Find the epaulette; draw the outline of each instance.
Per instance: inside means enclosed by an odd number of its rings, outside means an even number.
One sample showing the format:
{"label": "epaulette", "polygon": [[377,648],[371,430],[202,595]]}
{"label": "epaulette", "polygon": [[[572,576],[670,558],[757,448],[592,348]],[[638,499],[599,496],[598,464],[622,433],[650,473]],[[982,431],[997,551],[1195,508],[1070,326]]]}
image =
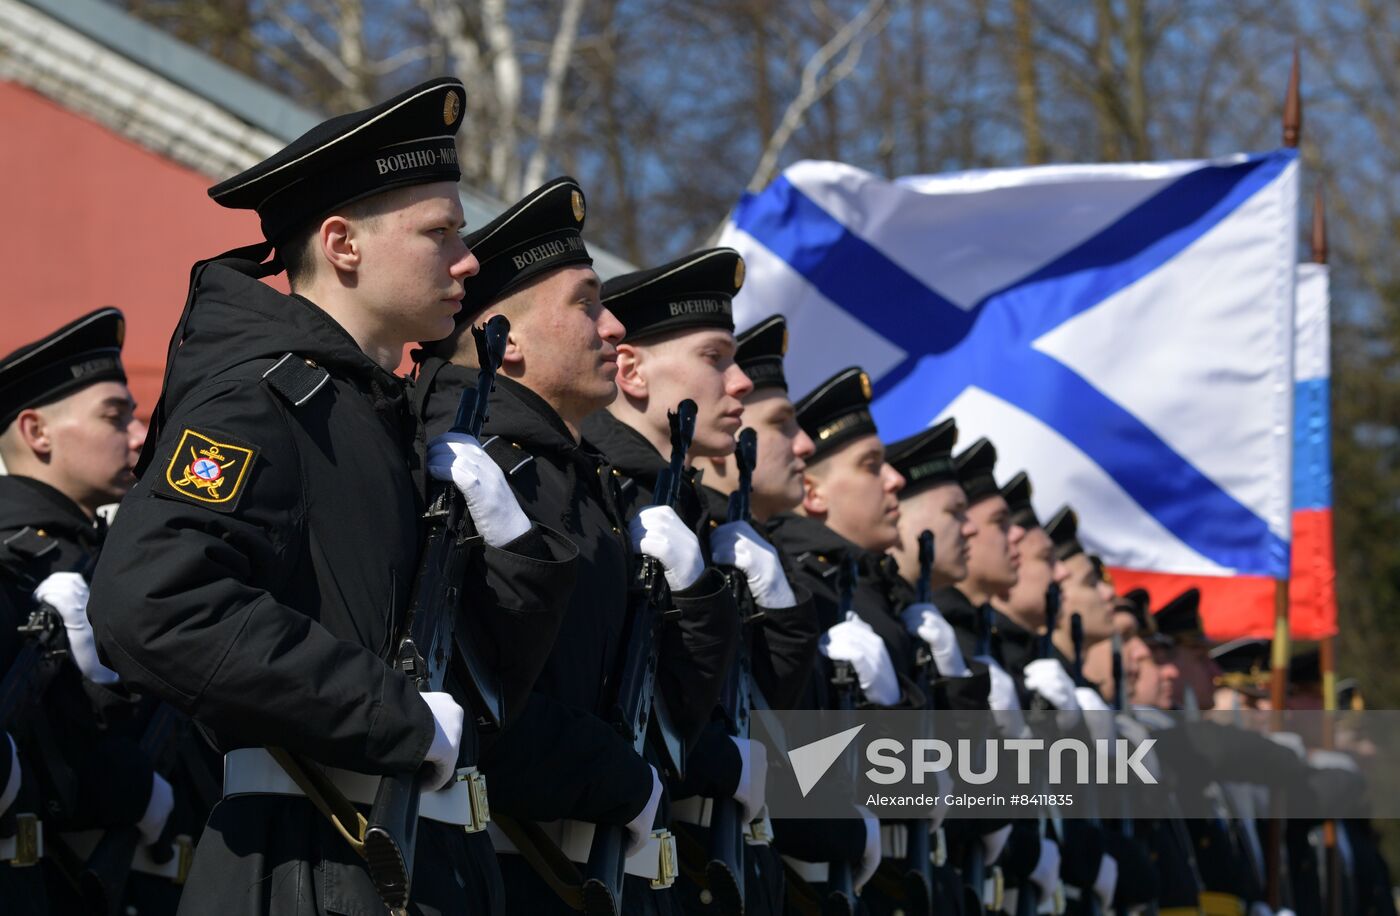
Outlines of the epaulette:
{"label": "epaulette", "polygon": [[511,477],[535,460],[533,455],[523,449],[518,443],[510,441],[498,435],[493,435],[486,438],[481,442],[481,446],[505,473],[507,477]]}
{"label": "epaulette", "polygon": [[40,530],[27,526],[0,542],[6,548],[26,560],[35,560],[55,550],[60,546],[57,541]]}
{"label": "epaulette", "polygon": [[312,360],[301,358],[288,351],[261,376],[272,389],[294,406],[301,406],[311,399],[326,383],[330,377],[328,370],[320,367]]}

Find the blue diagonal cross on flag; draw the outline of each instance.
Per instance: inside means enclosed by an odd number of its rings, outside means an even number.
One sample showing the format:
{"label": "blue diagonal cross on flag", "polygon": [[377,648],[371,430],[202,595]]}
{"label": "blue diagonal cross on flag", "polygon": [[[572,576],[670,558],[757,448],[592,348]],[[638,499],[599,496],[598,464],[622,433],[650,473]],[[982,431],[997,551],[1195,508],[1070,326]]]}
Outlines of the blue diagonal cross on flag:
{"label": "blue diagonal cross on flag", "polygon": [[874,415],[887,442],[950,414],[957,417],[964,444],[983,434],[996,442],[1002,478],[1023,467],[1031,473],[1042,513],[1070,501],[1079,511],[1086,539],[1117,566],[1174,573],[1286,576],[1289,538],[1293,271],[1295,260],[1297,154],[1285,151],[1211,161],[994,170],[888,181],[839,163],[801,162],[737,207],[721,241],[744,253],[749,277],[735,304],[740,328],[776,311],[787,315],[792,333],[787,372],[797,395],[843,366],[862,365],[875,381]]}

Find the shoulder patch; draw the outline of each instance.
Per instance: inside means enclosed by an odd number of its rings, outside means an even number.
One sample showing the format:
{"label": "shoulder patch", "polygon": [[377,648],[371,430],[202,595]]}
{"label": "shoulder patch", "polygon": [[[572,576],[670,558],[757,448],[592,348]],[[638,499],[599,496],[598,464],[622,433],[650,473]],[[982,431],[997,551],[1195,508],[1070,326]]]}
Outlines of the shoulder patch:
{"label": "shoulder patch", "polygon": [[326,383],[330,377],[328,370],[320,367],[312,360],[305,359],[289,352],[285,354],[262,375],[271,388],[294,406],[301,406],[311,399]]}
{"label": "shoulder patch", "polygon": [[58,548],[58,543],[43,531],[27,526],[2,540],[3,545],[11,551],[27,560],[38,559]]}
{"label": "shoulder patch", "polygon": [[492,435],[483,439],[481,443],[482,447],[504,472],[509,477],[513,476],[518,472],[534,461],[534,456],[525,450],[517,443],[509,441],[498,435]]}
{"label": "shoulder patch", "polygon": [[257,454],[256,447],[211,430],[186,427],[182,432],[156,491],[174,495],[222,511],[232,511],[242,493]]}

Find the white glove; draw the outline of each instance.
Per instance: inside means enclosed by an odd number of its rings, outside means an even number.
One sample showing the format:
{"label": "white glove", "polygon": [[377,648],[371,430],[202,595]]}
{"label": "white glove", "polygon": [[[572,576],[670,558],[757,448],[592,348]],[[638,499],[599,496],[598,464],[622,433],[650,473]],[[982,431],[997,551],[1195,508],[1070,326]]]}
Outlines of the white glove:
{"label": "white glove", "polygon": [[144,812],[136,826],[145,844],[150,845],[158,841],[174,806],[173,790],[170,784],[158,773],[153,772],[150,798]]}
{"label": "white glove", "polygon": [[1060,711],[1080,711],[1074,683],[1059,661],[1051,658],[1036,659],[1027,664],[1024,670],[1024,683],[1027,689],[1037,692],[1054,707]]}
{"label": "white glove", "polygon": [[661,796],[662,787],[656,769],[649,765],[652,782],[651,794],[643,810],[624,827],[630,836],[625,857],[629,857],[641,850],[651,836]]}
{"label": "white glove", "polygon": [[847,612],[847,619],[829,629],[820,643],[821,651],[830,659],[850,662],[854,669],[861,689],[870,702],[877,705],[890,706],[898,702],[900,695],[899,685],[888,650],[883,641],[870,626],[853,612]]}
{"label": "white glove", "polygon": [[753,820],[763,808],[766,802],[766,780],[767,772],[766,747],[763,743],[737,737],[730,736],[737,747],[741,758],[741,770],[738,787],[732,797],[740,804],[742,811],[742,823],[747,824]]}
{"label": "white glove", "polygon": [[1019,697],[1014,680],[996,661],[987,656],[982,656],[977,659],[986,664],[989,670],[990,684],[988,702],[1000,729],[1006,737],[1018,738],[1027,733]]}
{"label": "white glove", "polygon": [[1060,860],[1060,851],[1057,844],[1053,840],[1043,839],[1040,842],[1040,854],[1036,866],[1028,879],[1040,889],[1040,899],[1045,900],[1052,898],[1059,882]]}
{"label": "white glove", "polygon": [[778,551],[758,534],[747,521],[723,523],[712,531],[710,540],[713,562],[717,565],[733,566],[744,572],[752,596],[759,607],[776,609],[794,607],[796,600],[782,567]]}
{"label": "white glove", "polygon": [[[1250,904],[1248,912],[1248,916],[1274,916],[1274,912],[1265,901],[1256,901]],[[1281,916],[1283,912],[1289,912],[1285,910],[1280,913]]]}
{"label": "white glove", "polygon": [[463,731],[464,709],[446,692],[428,692],[419,694],[432,712],[434,723],[434,735],[423,764],[429,768],[422,775],[422,790],[435,791],[447,785],[456,772],[459,748]]}
{"label": "white glove", "polygon": [[461,493],[477,530],[488,545],[499,548],[528,532],[531,525],[498,465],[488,456],[475,437],[463,433],[447,432],[432,440],[427,450],[427,467],[432,479],[452,482]]}
{"label": "white glove", "polygon": [[116,672],[102,665],[97,656],[94,636],[88,621],[86,610],[89,598],[89,588],[82,576],[72,572],[51,573],[32,593],[35,600],[50,606],[59,614],[64,623],[70,654],[83,676],[94,683],[105,684],[117,683],[121,678]]}
{"label": "white glove", "polygon": [[915,603],[905,608],[900,615],[907,630],[922,639],[929,647],[940,674],[944,677],[967,677],[970,673],[960,650],[955,631],[932,603]]}
{"label": "white glove", "polygon": [[1093,889],[1101,901],[1101,908],[1105,913],[1111,909],[1118,878],[1118,863],[1111,855],[1104,853],[1094,882]]}
{"label": "white glove", "polygon": [[980,837],[983,849],[985,865],[989,867],[995,863],[1004,849],[1012,829],[1012,825],[1008,824],[991,833],[984,834]]}
{"label": "white glove", "polygon": [[1074,693],[1084,716],[1084,720],[1092,738],[1108,741],[1111,749],[1113,740],[1117,736],[1114,711],[1110,709],[1097,690],[1091,687],[1077,687]]}
{"label": "white glove", "polygon": [[1270,739],[1281,746],[1293,751],[1300,760],[1306,760],[1307,754],[1306,747],[1302,738],[1297,732],[1274,732],[1267,735]]}
{"label": "white glove", "polygon": [[853,882],[855,892],[859,894],[878,868],[882,857],[882,846],[879,820],[866,808],[857,806],[862,813],[866,834],[864,848],[858,870]]}
{"label": "white glove", "polygon": [[0,791],[0,816],[4,815],[17,798],[22,782],[21,768],[16,746],[12,738],[7,734],[0,732],[4,737],[9,749],[10,761],[10,768],[7,781]]}
{"label": "white glove", "polygon": [[673,591],[682,591],[692,585],[700,577],[705,567],[698,539],[673,509],[667,506],[650,506],[641,510],[628,524],[633,549],[656,560],[663,566],[667,583]]}

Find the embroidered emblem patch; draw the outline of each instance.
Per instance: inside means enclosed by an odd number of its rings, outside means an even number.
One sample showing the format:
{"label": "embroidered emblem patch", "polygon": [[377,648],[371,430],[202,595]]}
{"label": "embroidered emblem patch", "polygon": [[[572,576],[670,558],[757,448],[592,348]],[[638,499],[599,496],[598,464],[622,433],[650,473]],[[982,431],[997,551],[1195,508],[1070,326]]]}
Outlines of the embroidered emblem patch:
{"label": "embroidered emblem patch", "polygon": [[208,434],[187,427],[183,432],[166,470],[166,481],[176,493],[198,503],[227,508],[231,508],[240,492],[256,456],[256,450],[250,447],[217,440]]}

